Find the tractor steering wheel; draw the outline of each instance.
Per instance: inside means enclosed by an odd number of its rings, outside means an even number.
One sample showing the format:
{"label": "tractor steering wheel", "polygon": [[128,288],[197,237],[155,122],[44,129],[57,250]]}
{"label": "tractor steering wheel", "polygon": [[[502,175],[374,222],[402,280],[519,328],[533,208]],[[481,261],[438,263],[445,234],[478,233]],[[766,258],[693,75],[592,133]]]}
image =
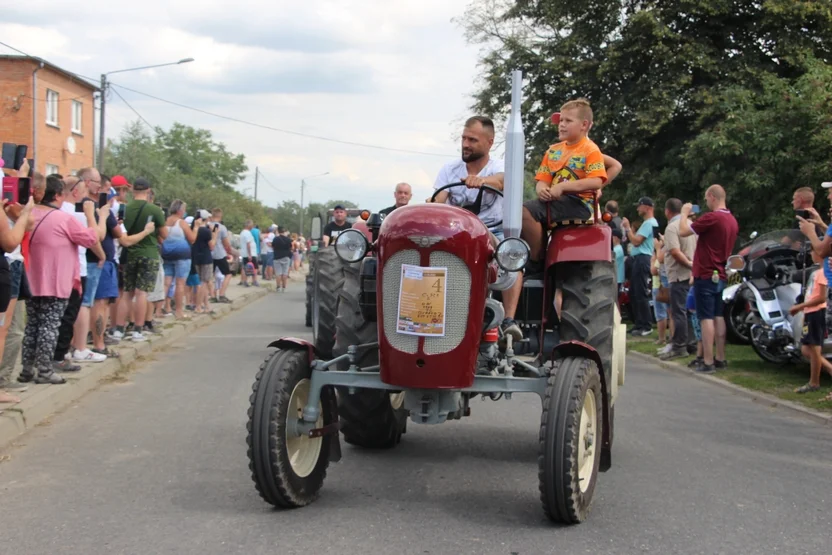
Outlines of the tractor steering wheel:
{"label": "tractor steering wheel", "polygon": [[[484,193],[486,189],[502,197],[504,196],[502,191],[488,185],[482,185],[479,189],[478,194],[473,204],[464,205],[460,207],[465,209],[478,216],[482,208],[482,201]],[[468,187],[464,182],[458,182],[445,185],[435,190],[430,199],[430,203],[434,202],[439,193],[450,188],[461,186]],[[492,224],[487,227],[495,228],[501,226],[503,222],[501,219],[500,221]]]}

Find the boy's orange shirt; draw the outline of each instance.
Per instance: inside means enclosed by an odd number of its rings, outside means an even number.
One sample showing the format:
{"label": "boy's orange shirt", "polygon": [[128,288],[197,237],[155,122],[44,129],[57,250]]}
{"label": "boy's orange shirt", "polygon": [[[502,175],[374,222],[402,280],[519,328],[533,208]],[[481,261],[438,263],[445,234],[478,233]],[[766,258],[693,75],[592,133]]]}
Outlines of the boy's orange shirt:
{"label": "boy's orange shirt", "polygon": [[[549,184],[580,179],[598,177],[602,179],[602,183],[606,183],[607,177],[602,154],[598,146],[586,137],[572,145],[562,142],[552,145],[544,155],[541,164],[536,173],[535,179]],[[592,190],[575,194],[580,198],[591,208],[597,192]],[[575,174],[574,177],[569,170]]]}
{"label": "boy's orange shirt", "polygon": [[828,286],[826,277],[822,269],[820,269],[813,272],[807,284],[807,289],[810,293],[805,297],[807,302],[821,296],[825,301],[821,304],[803,309],[806,314],[811,313],[826,309],[826,295],[821,292],[821,286]]}

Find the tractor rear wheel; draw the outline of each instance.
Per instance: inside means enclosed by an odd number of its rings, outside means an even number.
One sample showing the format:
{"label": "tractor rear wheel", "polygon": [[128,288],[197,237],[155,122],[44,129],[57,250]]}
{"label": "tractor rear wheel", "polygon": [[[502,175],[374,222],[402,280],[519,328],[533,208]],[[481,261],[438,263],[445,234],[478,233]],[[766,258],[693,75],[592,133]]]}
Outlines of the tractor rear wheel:
{"label": "tractor rear wheel", "polygon": [[[404,394],[391,394],[384,390],[359,389],[352,395],[343,387],[338,393],[338,411],[344,440],[350,444],[366,448],[391,448],[398,444],[406,428],[408,414],[402,407]],[[358,265],[345,265],[345,281],[338,308],[336,340],[334,357],[346,353],[348,346],[378,342],[378,324],[364,319],[358,303],[360,291]],[[360,351],[357,363],[360,367],[377,365],[379,360],[378,347]],[[349,364],[345,362],[338,368],[345,371]]]}
{"label": "tractor rear wheel", "polygon": [[614,313],[617,291],[614,264],[595,260],[594,262],[571,262],[558,264],[555,271],[558,278],[558,286],[562,291],[562,307],[560,317],[560,341],[580,341],[593,347],[599,354],[606,377],[610,379],[612,370],[613,336],[615,321]]}
{"label": "tractor rear wheel", "polygon": [[544,513],[553,521],[570,524],[580,523],[586,519],[590,510],[601,459],[601,447],[603,434],[602,395],[599,369],[592,359],[581,357],[568,357],[557,361],[554,371],[549,377],[543,404],[539,437],[539,486]]}
{"label": "tractor rear wheel", "polygon": [[[249,466],[257,490],[265,501],[277,507],[293,508],[307,505],[316,499],[325,478],[329,462],[330,442],[324,437],[311,438],[294,433],[294,425],[307,401],[310,387],[311,370],[306,352],[299,350],[276,350],[261,366],[254,383],[248,412],[247,435]],[[336,415],[332,412],[331,389],[325,388],[322,392],[321,413],[316,426],[320,428],[333,422]]]}
{"label": "tractor rear wheel", "polygon": [[312,319],[313,335],[315,347],[321,358],[328,359],[332,357],[332,350],[335,343],[335,322],[338,309],[339,296],[344,283],[344,265],[336,253],[334,247],[330,246],[319,250],[316,254],[314,278],[314,294],[312,310]]}

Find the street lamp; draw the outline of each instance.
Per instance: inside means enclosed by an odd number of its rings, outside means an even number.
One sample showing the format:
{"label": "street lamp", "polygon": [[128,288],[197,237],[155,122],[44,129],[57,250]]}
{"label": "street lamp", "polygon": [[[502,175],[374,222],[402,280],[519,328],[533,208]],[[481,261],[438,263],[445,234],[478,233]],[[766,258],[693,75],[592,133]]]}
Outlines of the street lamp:
{"label": "street lamp", "polygon": [[116,73],[148,69],[193,62],[194,58],[184,58],[176,62],[174,62],[117,70],[101,74],[100,122],[99,143],[99,150],[98,167],[99,171],[103,171],[103,162],[105,142],[105,116],[106,90],[108,86],[107,76]]}
{"label": "street lamp", "polygon": [[301,192],[300,215],[300,234],[303,235],[303,226],[304,206],[303,208],[304,200],[304,196],[305,180],[317,177],[328,175],[330,172],[327,171],[321,174],[318,174],[306,177],[301,179]]}

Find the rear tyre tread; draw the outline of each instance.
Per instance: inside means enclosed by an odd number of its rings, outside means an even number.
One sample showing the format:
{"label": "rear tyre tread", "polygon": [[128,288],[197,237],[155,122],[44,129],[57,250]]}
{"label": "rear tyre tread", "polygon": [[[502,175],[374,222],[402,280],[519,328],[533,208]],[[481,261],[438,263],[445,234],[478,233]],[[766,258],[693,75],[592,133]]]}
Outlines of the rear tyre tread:
{"label": "rear tyre tread", "polygon": [[[373,449],[392,448],[398,444],[406,428],[407,412],[402,409],[393,409],[388,391],[383,390],[361,389],[350,395],[346,389],[339,389],[338,402],[341,429],[345,442],[356,446]],[[369,322],[364,319],[358,302],[360,291],[358,265],[345,265],[345,280],[338,309],[336,346],[333,355],[338,356],[345,353],[348,346],[378,342],[378,326],[376,322]],[[358,366],[372,366],[378,364],[378,349],[367,349],[359,354]],[[349,363],[345,363],[338,369],[346,370]]]}
{"label": "rear tyre tread", "polygon": [[318,304],[318,313],[317,328],[315,332],[315,347],[320,357],[326,359],[331,358],[335,341],[339,296],[344,283],[344,265],[336,253],[334,247],[330,246],[319,250],[316,254],[315,269],[317,280],[317,285],[313,302]]}

